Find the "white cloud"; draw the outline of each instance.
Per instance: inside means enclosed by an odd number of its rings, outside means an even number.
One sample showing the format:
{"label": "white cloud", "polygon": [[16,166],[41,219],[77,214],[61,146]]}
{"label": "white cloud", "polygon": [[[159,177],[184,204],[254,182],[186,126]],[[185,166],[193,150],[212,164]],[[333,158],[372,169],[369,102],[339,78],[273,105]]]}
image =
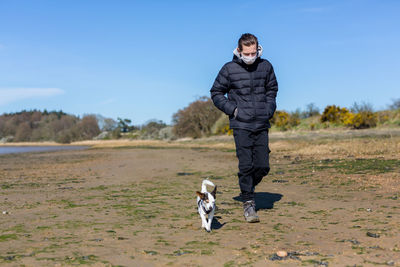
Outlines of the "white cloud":
{"label": "white cloud", "polygon": [[13,102],[25,99],[34,98],[48,97],[63,94],[66,92],[61,89],[57,88],[0,88],[0,105],[4,105]]}

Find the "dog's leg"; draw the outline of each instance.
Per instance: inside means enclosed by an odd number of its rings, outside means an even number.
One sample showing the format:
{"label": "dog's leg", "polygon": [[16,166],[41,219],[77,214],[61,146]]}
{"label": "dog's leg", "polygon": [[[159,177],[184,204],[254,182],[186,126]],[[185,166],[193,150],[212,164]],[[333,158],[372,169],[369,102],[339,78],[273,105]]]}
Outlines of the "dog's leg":
{"label": "dog's leg", "polygon": [[213,210],[209,213],[208,218],[208,220],[206,229],[209,233],[211,230],[211,226],[214,215],[214,210]]}
{"label": "dog's leg", "polygon": [[202,224],[202,228],[206,228],[207,224],[207,222],[205,216],[202,212],[202,211],[199,210],[199,213],[201,218]]}

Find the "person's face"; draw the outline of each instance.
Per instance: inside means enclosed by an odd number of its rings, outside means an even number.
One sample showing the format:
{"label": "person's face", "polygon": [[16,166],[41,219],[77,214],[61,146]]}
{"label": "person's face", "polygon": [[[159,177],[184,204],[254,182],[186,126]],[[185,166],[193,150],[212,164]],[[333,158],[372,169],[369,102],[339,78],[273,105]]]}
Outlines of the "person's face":
{"label": "person's face", "polygon": [[241,52],[239,48],[237,48],[239,53],[240,53],[245,56],[250,57],[255,57],[257,54],[257,49],[256,44],[252,44],[254,45],[247,46],[243,45],[242,48],[243,49]]}

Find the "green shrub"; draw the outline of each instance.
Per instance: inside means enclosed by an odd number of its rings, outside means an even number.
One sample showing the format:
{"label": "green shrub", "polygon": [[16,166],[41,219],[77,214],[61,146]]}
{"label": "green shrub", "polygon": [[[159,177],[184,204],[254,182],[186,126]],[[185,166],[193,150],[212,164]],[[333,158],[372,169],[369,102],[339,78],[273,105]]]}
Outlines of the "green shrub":
{"label": "green shrub", "polygon": [[211,129],[211,133],[217,135],[223,135],[225,134],[232,135],[234,130],[230,129],[229,122],[229,118],[226,114],[222,113],[221,112],[221,116],[218,119],[214,124]]}
{"label": "green shrub", "polygon": [[173,127],[171,126],[167,126],[159,130],[158,135],[159,133],[159,139],[166,140],[175,140],[176,138],[176,137],[173,133]]}
{"label": "green shrub", "polygon": [[71,143],[72,139],[71,133],[67,130],[65,130],[58,133],[55,138],[55,142],[60,143],[67,144]]}
{"label": "green shrub", "polygon": [[199,99],[191,103],[186,107],[177,111],[173,116],[173,134],[178,137],[189,137],[198,138],[207,136],[211,135],[211,129],[220,116],[221,115],[221,111],[217,109],[214,105],[212,101],[209,97],[200,97]]}
{"label": "green shrub", "polygon": [[288,123],[290,127],[291,128],[295,127],[299,125],[301,121],[300,118],[300,114],[298,112],[294,112],[289,115]]}

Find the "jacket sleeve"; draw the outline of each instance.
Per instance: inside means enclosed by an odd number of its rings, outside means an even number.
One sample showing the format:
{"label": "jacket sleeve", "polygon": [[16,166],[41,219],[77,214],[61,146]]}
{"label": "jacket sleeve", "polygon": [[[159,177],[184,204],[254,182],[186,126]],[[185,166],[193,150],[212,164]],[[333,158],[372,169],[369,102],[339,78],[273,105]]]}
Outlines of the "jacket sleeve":
{"label": "jacket sleeve", "polygon": [[268,117],[269,119],[272,118],[276,109],[276,98],[278,89],[278,85],[276,77],[272,65],[268,73],[266,87],[267,107],[269,116]]}
{"label": "jacket sleeve", "polygon": [[219,72],[210,91],[211,95],[211,98],[215,106],[226,114],[229,115],[233,115],[234,111],[236,107],[236,103],[229,101],[227,97],[224,96],[229,92],[230,83],[229,82],[229,74],[226,68],[226,66],[223,66]]}

